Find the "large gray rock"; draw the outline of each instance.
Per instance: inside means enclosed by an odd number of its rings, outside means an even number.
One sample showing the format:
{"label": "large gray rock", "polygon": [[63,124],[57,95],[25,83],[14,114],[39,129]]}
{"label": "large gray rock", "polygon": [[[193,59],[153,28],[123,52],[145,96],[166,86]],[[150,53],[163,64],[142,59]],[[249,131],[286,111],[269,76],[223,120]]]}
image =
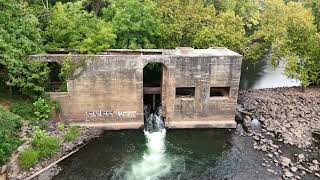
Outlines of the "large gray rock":
{"label": "large gray rock", "polygon": [[257,119],[253,119],[250,124],[251,126],[251,128],[254,132],[259,133],[261,129],[261,124]]}
{"label": "large gray rock", "polygon": [[298,158],[300,161],[304,161],[305,159],[305,158],[304,154],[300,154],[299,153]]}
{"label": "large gray rock", "polygon": [[283,171],[285,171],[284,174],[286,177],[290,177],[289,178],[294,176],[295,175],[288,170],[286,169]]}
{"label": "large gray rock", "polygon": [[281,156],[280,159],[280,164],[281,162],[282,166],[289,167],[289,166],[291,162],[292,161],[288,158],[284,156]]}

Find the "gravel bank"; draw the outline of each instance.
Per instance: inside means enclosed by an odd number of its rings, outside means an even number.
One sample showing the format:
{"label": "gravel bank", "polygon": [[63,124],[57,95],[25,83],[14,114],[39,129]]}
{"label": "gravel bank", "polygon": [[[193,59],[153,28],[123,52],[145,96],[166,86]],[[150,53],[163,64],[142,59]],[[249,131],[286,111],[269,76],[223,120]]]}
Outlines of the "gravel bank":
{"label": "gravel bank", "polygon": [[[291,88],[283,88],[252,90],[244,90],[239,93],[237,117],[240,123],[238,127],[244,136],[250,136],[253,140],[253,148],[265,153],[264,161],[261,165],[265,167],[269,173],[277,175],[283,179],[320,179],[320,160],[319,139],[315,132],[319,132],[320,126],[320,87],[310,87],[305,89],[300,87],[293,87]],[[243,132],[241,123],[247,128],[248,132]]]}
{"label": "gravel bank", "polygon": [[299,147],[307,147],[311,145],[313,141],[312,132],[320,129],[320,87],[311,87],[306,89],[299,87],[294,87],[290,88],[277,88],[273,89],[251,90],[240,91],[239,98],[239,103],[243,108],[252,113],[254,118],[256,118],[264,124],[267,130],[275,133],[280,140],[282,139],[285,144],[297,145]]}

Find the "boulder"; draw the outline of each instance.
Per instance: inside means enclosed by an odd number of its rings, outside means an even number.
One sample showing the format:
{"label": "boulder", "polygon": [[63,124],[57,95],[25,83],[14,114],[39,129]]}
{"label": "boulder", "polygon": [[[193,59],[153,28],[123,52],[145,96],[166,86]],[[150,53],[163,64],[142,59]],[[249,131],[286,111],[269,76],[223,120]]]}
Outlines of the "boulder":
{"label": "boulder", "polygon": [[304,154],[300,154],[299,153],[298,158],[300,161],[304,161],[305,159],[305,158]]}
{"label": "boulder", "polygon": [[261,124],[257,119],[253,119],[251,122],[250,127],[251,125],[251,128],[255,133],[259,133],[261,129]]}
{"label": "boulder", "polygon": [[292,161],[288,158],[284,156],[281,156],[280,159],[280,164],[281,162],[282,166],[289,167],[289,166],[291,162]]}
{"label": "boulder", "polygon": [[291,167],[291,171],[294,172],[295,172],[299,169],[296,167]]}

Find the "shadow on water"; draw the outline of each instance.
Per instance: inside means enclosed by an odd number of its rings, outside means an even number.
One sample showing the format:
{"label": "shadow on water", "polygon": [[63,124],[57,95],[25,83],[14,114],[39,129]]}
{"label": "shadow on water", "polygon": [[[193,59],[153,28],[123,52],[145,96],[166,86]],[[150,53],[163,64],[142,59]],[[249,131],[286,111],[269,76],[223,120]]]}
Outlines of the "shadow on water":
{"label": "shadow on water", "polygon": [[[273,178],[261,165],[263,154],[252,149],[252,141],[247,137],[243,137],[233,134],[236,132],[225,129],[199,129],[195,130],[167,130],[165,158],[171,163],[170,169],[167,173],[155,179],[253,179],[260,179]],[[145,137],[141,131],[127,131],[105,132],[104,135],[94,140],[74,155],[67,160],[61,163],[63,171],[53,179],[58,180],[82,180],[89,179],[87,180],[124,179],[133,179],[125,176],[125,172],[129,171],[136,164],[140,162],[145,150],[147,149]]]}

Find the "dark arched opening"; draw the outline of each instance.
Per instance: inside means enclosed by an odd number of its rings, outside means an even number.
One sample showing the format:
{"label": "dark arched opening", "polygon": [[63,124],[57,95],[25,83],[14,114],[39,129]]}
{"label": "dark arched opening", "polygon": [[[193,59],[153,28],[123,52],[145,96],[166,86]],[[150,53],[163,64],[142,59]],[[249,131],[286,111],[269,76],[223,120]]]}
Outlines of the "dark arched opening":
{"label": "dark arched opening", "polygon": [[160,107],[160,112],[161,116],[165,117],[165,112],[166,104],[165,106],[166,92],[166,78],[168,77],[167,73],[168,73],[166,66],[161,63],[149,63],[144,67],[143,72],[143,100],[145,109],[147,107],[151,108],[151,113],[156,113],[159,109]]}

